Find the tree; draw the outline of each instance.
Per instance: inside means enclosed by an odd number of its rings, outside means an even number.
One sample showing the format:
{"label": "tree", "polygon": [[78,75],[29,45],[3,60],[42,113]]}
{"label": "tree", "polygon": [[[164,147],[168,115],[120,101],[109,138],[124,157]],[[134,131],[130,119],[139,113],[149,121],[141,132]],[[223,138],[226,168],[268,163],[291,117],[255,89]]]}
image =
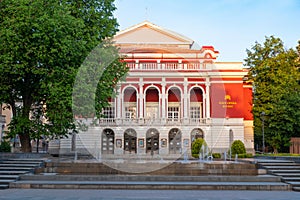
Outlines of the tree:
{"label": "tree", "polygon": [[[7,104],[13,115],[13,119],[9,126],[11,136],[19,135],[23,152],[31,152],[30,139],[38,138],[42,135],[49,135],[53,137],[60,137],[76,130],[72,108],[72,98],[73,86],[76,76],[81,64],[93,48],[114,35],[117,30],[117,23],[112,13],[116,9],[112,0],[88,0],[84,1],[66,0],[57,1],[53,0],[2,0],[0,6],[0,73],[1,77],[0,84],[0,101]],[[113,68],[106,67],[110,70],[109,76],[115,77],[112,82],[110,78],[104,87],[100,82],[97,86],[100,91],[108,88],[112,91],[118,81],[127,71],[126,67],[115,58]],[[109,93],[104,94],[103,101],[107,100]],[[98,106],[96,112],[101,112],[102,107]],[[49,123],[42,123],[46,119]],[[103,72],[103,76],[108,74]]]}
{"label": "tree", "polygon": [[239,154],[244,154],[246,153],[246,149],[244,143],[240,140],[235,140],[232,144],[230,148],[231,148],[231,153],[232,155]]}
{"label": "tree", "polygon": [[262,119],[261,113],[265,111],[264,122],[265,138],[267,143],[273,148],[274,152],[281,151],[286,151],[291,137],[299,133],[300,118],[299,107],[300,90],[299,83],[300,78],[298,55],[294,49],[285,49],[283,43],[280,39],[273,36],[267,37],[263,45],[256,42],[249,51],[247,48],[247,57],[245,60],[245,65],[249,67],[249,76],[254,82],[254,102],[253,110],[256,142],[260,143],[262,132]]}

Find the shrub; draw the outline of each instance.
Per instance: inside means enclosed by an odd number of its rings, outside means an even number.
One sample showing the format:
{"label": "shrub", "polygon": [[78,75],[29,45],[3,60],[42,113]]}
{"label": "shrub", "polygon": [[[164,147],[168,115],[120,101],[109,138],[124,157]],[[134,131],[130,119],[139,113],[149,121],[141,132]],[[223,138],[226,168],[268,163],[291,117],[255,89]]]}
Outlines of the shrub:
{"label": "shrub", "polygon": [[236,140],[232,143],[231,148],[231,155],[240,154],[246,154],[246,150],[244,145],[242,141],[240,140]]}
{"label": "shrub", "polygon": [[221,158],[221,154],[219,153],[214,153],[212,154],[213,158],[215,158],[217,159]]}
{"label": "shrub", "polygon": [[0,152],[11,152],[11,148],[10,143],[6,141],[2,141],[0,145]]}
{"label": "shrub", "polygon": [[199,154],[200,150],[202,147],[202,145],[204,145],[205,149],[207,145],[204,139],[203,138],[199,138],[193,141],[191,150],[192,152],[192,156],[195,158],[199,158]]}
{"label": "shrub", "polygon": [[253,158],[253,155],[250,153],[247,153],[243,154],[238,154],[238,158]]}

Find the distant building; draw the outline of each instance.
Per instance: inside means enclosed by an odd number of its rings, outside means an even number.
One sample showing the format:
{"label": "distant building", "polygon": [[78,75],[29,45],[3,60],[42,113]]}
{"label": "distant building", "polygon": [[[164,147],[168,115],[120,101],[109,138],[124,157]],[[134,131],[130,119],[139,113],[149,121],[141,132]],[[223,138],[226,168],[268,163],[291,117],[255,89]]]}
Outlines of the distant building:
{"label": "distant building", "polygon": [[[204,138],[209,147],[209,151],[221,153],[227,151],[234,140],[240,140],[245,144],[247,151],[252,153],[254,149],[253,118],[252,113],[252,84],[247,82],[247,69],[243,68],[242,62],[217,62],[218,51],[212,46],[204,46],[196,48],[193,40],[174,32],[165,29],[146,21],[117,33],[114,38],[115,45],[120,48],[120,54],[125,57],[125,61],[130,70],[125,82],[120,83],[118,90],[118,96],[110,101],[110,107],[104,109],[103,113],[105,117],[99,120],[95,126],[89,128],[89,131],[76,136],[77,151],[87,150],[91,152],[97,152],[97,156],[123,157],[128,154],[141,156],[158,155],[165,157],[175,157],[185,152],[190,153],[191,144],[197,138]],[[74,143],[74,139],[61,139],[58,145],[61,153],[69,153]]]}
{"label": "distant building", "polygon": [[3,115],[2,110],[2,104],[0,107],[0,145],[2,141],[4,136],[4,131],[6,126],[6,122],[5,115]]}

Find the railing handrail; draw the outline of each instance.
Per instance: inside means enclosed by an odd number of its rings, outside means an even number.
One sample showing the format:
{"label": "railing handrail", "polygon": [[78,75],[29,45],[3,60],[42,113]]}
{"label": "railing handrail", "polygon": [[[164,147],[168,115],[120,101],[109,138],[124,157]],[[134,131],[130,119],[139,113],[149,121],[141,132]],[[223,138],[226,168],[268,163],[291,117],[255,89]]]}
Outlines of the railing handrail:
{"label": "railing handrail", "polygon": [[134,118],[100,118],[99,121],[99,125],[128,125],[132,124],[141,125],[164,125],[181,124],[185,123],[186,124],[204,124],[206,123],[206,119],[204,118],[189,118],[185,120],[186,119],[180,118],[168,118],[164,119],[160,118],[142,118],[138,119]]}
{"label": "railing handrail", "polygon": [[201,70],[208,69],[206,63],[186,63],[168,62],[164,62],[160,63],[154,62],[136,62],[138,63],[133,62],[130,62],[126,63],[127,67],[131,70],[139,71],[140,70],[154,70],[158,71],[165,70],[174,70],[172,71],[180,70],[184,70],[188,71],[193,70]]}

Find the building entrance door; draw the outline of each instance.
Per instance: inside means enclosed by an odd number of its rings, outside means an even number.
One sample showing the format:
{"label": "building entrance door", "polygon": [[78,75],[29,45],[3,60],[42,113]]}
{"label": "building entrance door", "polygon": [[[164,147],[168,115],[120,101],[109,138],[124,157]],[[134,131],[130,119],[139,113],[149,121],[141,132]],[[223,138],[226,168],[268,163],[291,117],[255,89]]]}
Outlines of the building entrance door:
{"label": "building entrance door", "polygon": [[159,152],[159,132],[155,129],[149,129],[146,134],[146,153],[148,154],[155,155],[153,154],[158,154]]}
{"label": "building entrance door", "polygon": [[104,131],[103,129],[102,136],[102,154],[114,154],[114,132],[110,129],[105,129]]}
{"label": "building entrance door", "polygon": [[134,130],[128,129],[130,130],[126,130],[124,136],[124,152],[127,153],[136,153],[137,150],[136,145],[137,142],[136,133]]}
{"label": "building entrance door", "polygon": [[176,128],[172,129],[171,129],[169,133],[169,154],[178,154],[182,153],[181,140],[182,142],[182,135],[180,130]]}

